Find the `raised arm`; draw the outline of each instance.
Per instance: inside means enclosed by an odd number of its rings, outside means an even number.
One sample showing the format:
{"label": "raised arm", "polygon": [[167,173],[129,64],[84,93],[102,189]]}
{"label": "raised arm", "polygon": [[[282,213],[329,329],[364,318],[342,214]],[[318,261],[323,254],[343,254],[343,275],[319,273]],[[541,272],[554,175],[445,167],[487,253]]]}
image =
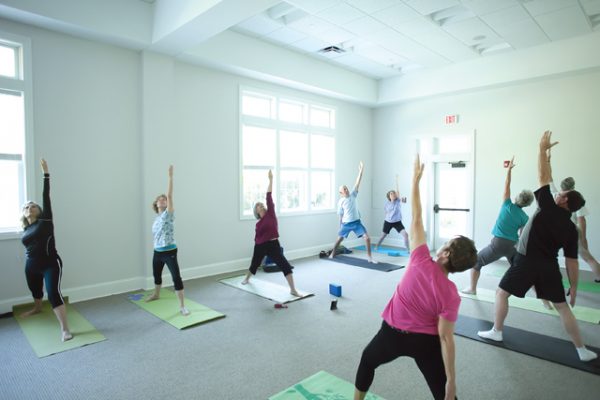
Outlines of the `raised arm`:
{"label": "raised arm", "polygon": [[451,400],[455,399],[456,393],[455,368],[455,346],[453,337],[454,327],[454,323],[447,320],[442,317],[439,317],[438,324],[438,332],[440,340],[443,361],[446,375],[445,400]]}
{"label": "raised arm", "polygon": [[515,166],[514,161],[514,156],[513,156],[509,163],[508,168],[507,174],[505,182],[503,198],[503,201],[505,201],[511,197],[511,192],[510,188],[511,184],[511,172],[513,167]]}
{"label": "raised arm", "polygon": [[170,165],[168,171],[168,179],[167,200],[167,210],[169,213],[173,213],[174,211],[173,194],[173,165]]}
{"label": "raised arm", "polygon": [[364,167],[362,160],[359,164],[359,172],[354,186],[353,191],[358,191],[362,178]]}
{"label": "raised arm", "polygon": [[397,173],[395,177],[396,179],[396,191],[398,199],[400,199],[399,182],[399,176]]}
{"label": "raised arm", "polygon": [[410,231],[411,231],[410,238],[410,245],[411,251],[415,249],[426,242],[422,216],[422,208],[421,204],[419,183],[423,173],[424,165],[420,161],[419,155],[417,153],[414,163],[413,179],[411,196],[412,210],[412,219]]}
{"label": "raised arm", "polygon": [[39,217],[42,219],[52,219],[52,212],[50,196],[50,186],[49,171],[48,166],[46,160],[42,158],[40,161],[40,165],[43,173],[43,194],[42,215]]}
{"label": "raised arm", "polygon": [[268,173],[269,184],[267,189],[267,193],[272,193],[273,177],[272,171],[270,169]]}
{"label": "raised arm", "polygon": [[538,164],[538,178],[540,187],[550,184],[552,181],[552,171],[550,163],[550,149],[558,143],[558,142],[551,143],[551,131],[545,131],[540,141],[539,147]]}

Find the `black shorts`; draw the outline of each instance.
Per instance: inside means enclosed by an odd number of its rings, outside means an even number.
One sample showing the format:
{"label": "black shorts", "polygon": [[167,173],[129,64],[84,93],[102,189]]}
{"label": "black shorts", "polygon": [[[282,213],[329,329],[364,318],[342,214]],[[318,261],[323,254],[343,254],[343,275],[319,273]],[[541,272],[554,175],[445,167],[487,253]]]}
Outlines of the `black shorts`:
{"label": "black shorts", "polygon": [[384,221],[383,230],[383,231],[386,235],[390,233],[392,228],[396,229],[399,234],[402,230],[406,230],[402,223],[401,221],[393,222]]}
{"label": "black shorts", "polygon": [[566,302],[565,291],[562,281],[562,277],[557,260],[532,260],[518,253],[517,253],[511,266],[504,275],[498,286],[512,295],[523,298],[529,289],[534,286],[538,298],[547,300],[556,303]]}

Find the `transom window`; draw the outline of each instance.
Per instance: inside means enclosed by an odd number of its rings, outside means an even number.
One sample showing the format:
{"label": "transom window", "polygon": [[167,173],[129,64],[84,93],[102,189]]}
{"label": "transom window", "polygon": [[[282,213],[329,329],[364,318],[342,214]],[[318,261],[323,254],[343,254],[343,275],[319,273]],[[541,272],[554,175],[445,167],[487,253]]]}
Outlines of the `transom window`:
{"label": "transom window", "polygon": [[241,198],[241,217],[253,216],[253,205],[258,201],[264,202],[268,181],[268,170],[272,169],[274,177],[273,198],[279,215],[328,211],[333,210],[335,161],[335,111],[332,107],[249,89],[241,89],[241,127],[240,131],[242,191]]}

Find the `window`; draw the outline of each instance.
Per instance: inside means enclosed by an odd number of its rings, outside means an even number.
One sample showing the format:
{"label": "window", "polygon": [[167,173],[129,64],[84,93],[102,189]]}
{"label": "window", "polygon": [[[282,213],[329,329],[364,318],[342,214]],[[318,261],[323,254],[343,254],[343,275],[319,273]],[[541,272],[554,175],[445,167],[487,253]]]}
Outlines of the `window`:
{"label": "window", "polygon": [[25,81],[22,62],[24,55],[24,46],[28,46],[28,42],[0,33],[0,194],[0,233],[16,232],[20,230],[20,224],[21,206],[27,197],[25,160],[26,148],[26,111],[29,107],[27,100],[31,92],[29,79]]}
{"label": "window", "polygon": [[268,182],[268,169],[272,170],[274,175],[273,198],[279,215],[333,210],[334,204],[335,134],[335,110],[331,107],[312,104],[308,102],[251,90],[241,89],[241,130],[240,134],[242,191],[241,200],[241,217],[253,216],[253,205],[258,201],[264,201]]}

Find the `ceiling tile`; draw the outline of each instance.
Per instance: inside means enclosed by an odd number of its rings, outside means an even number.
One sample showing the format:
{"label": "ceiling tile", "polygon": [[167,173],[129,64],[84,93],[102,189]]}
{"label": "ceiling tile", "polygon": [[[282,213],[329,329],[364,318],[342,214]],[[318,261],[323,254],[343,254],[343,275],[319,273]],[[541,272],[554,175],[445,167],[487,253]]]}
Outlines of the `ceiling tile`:
{"label": "ceiling tile", "polygon": [[388,66],[396,64],[406,63],[410,60],[380,46],[374,45],[375,46],[364,47],[356,50],[355,53],[373,61],[379,63],[383,65]]}
{"label": "ceiling tile", "polygon": [[400,3],[392,7],[377,12],[372,14],[371,16],[376,19],[392,27],[397,26],[407,21],[422,18],[421,14],[405,4]]}
{"label": "ceiling tile", "polygon": [[338,25],[343,25],[351,21],[359,18],[365,16],[365,14],[353,7],[352,7],[345,3],[341,3],[326,9],[318,13],[317,16],[331,23]]}
{"label": "ceiling tile", "polygon": [[385,29],[387,26],[380,22],[369,16],[366,16],[350,22],[344,25],[343,28],[358,35],[366,35]]}
{"label": "ceiling tile", "polygon": [[270,33],[262,37],[269,40],[280,43],[287,44],[299,41],[307,37],[306,33],[299,32],[287,27],[283,27]]}
{"label": "ceiling tile", "polygon": [[569,7],[573,6],[578,5],[577,0],[531,0],[522,2],[524,7],[527,9],[532,16],[536,16],[552,12]]}
{"label": "ceiling tile", "polygon": [[470,9],[478,15],[482,15],[500,10],[507,8],[516,6],[520,6],[520,2],[516,0],[462,0],[462,4],[466,7]]}
{"label": "ceiling tile", "polygon": [[248,32],[258,36],[261,36],[267,34],[280,28],[283,26],[281,23],[275,21],[267,16],[263,14],[259,14],[240,23],[235,27],[240,29],[239,30]]}
{"label": "ceiling tile", "polygon": [[558,40],[588,33],[592,32],[587,19],[587,18],[579,6],[574,6],[538,16],[535,18],[540,26],[552,41]]}
{"label": "ceiling tile", "polygon": [[581,4],[586,14],[592,16],[590,15],[600,14],[600,0],[581,0]]}
{"label": "ceiling tile", "polygon": [[470,46],[474,45],[482,41],[474,38],[478,36],[485,36],[485,40],[498,39],[498,35],[487,25],[478,18],[472,18],[442,27],[444,30],[467,45]]}
{"label": "ceiling tile", "polygon": [[423,15],[428,15],[434,12],[438,11],[455,6],[461,5],[458,0],[406,0],[404,2]]}
{"label": "ceiling tile", "polygon": [[430,19],[426,17],[420,16],[416,19],[414,19],[392,26],[394,30],[403,34],[410,37],[415,36],[435,30],[440,30],[439,26]]}
{"label": "ceiling tile", "polygon": [[445,32],[440,30],[441,31],[435,31],[413,38],[418,42],[436,53],[441,55],[450,60],[456,62],[476,58],[480,55],[473,50],[473,49],[454,38]]}
{"label": "ceiling tile", "polygon": [[329,43],[323,41],[312,37],[307,37],[299,41],[291,43],[289,47],[294,48],[307,52],[315,52],[325,47],[329,46]]}
{"label": "ceiling tile", "polygon": [[372,14],[373,13],[390,7],[401,3],[401,0],[346,0],[346,3],[368,14]]}
{"label": "ceiling tile", "polygon": [[342,2],[341,0],[286,0],[286,2],[304,10],[309,13],[314,14],[318,13],[324,10]]}
{"label": "ceiling tile", "polygon": [[493,29],[496,30],[496,27],[505,27],[513,24],[516,22],[524,20],[529,20],[533,21],[531,17],[527,11],[521,6],[517,5],[512,7],[486,14],[479,17]]}
{"label": "ceiling tile", "polygon": [[532,20],[524,20],[513,23],[513,25],[505,27],[506,32],[498,31],[503,37],[513,48],[518,49],[525,48],[549,42],[549,39],[536,22]]}
{"label": "ceiling tile", "polygon": [[315,16],[310,15],[308,16],[290,23],[287,26],[301,32],[311,35],[317,35],[322,32],[335,28],[335,25]]}
{"label": "ceiling tile", "polygon": [[316,36],[320,39],[328,42],[332,44],[337,44],[348,41],[355,37],[353,33],[338,27],[320,33]]}

